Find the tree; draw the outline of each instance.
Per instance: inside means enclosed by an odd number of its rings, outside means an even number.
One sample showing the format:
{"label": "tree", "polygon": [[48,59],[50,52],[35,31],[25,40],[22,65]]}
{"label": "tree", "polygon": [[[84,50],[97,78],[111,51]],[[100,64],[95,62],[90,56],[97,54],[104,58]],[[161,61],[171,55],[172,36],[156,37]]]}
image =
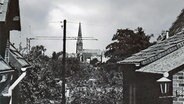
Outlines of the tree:
{"label": "tree", "polygon": [[41,45],[39,46],[32,47],[31,51],[30,52],[26,57],[31,65],[32,67],[32,68],[28,70],[27,74],[23,81],[21,83],[20,95],[21,101],[20,100],[19,104],[38,104],[39,101],[39,104],[46,104],[41,102],[46,102],[41,99],[49,101],[50,100],[54,100],[58,98],[59,95],[60,97],[60,87],[56,85],[55,77],[53,71],[53,70],[50,64],[53,64],[50,62],[52,62],[50,58],[42,53],[47,49],[43,48],[45,47]]}
{"label": "tree", "polygon": [[105,52],[105,56],[111,58],[107,61],[109,62],[113,62],[113,63],[126,58],[132,55],[133,54],[138,52],[148,47],[154,43],[152,43],[150,42],[150,38],[154,35],[146,35],[143,30],[143,28],[139,27],[135,30],[125,29],[118,29],[116,33],[113,37],[112,40],[113,42],[106,46],[107,51]]}
{"label": "tree", "polygon": [[[43,48],[45,47],[41,45],[39,46],[32,47],[31,51],[30,52],[27,56],[26,58],[28,59],[32,67],[32,69],[30,69],[21,84],[21,93],[20,98],[21,96],[21,102],[18,104],[52,104],[49,102],[53,102],[54,100],[54,104],[61,104],[61,85],[57,83],[61,80],[61,78],[63,65],[62,64],[62,52],[57,52],[59,53],[53,52],[53,53],[51,58],[50,58],[42,53],[47,49]],[[73,76],[74,75],[78,72],[79,72],[80,68],[79,61],[75,58],[71,57],[67,57],[66,60],[66,79]]]}
{"label": "tree", "polygon": [[[66,80],[67,88],[65,88],[70,90],[70,96],[68,101],[70,101],[70,104],[92,104],[96,103],[105,104],[111,104],[122,103],[123,98],[122,94],[122,71],[121,71],[116,68],[118,70],[106,70],[106,67],[93,67],[92,65],[86,64],[81,64],[77,58],[71,57],[67,57],[66,60]],[[52,57],[50,58],[43,54],[40,54],[39,48],[32,48],[31,52],[30,53],[27,58],[32,66],[32,69],[28,70],[28,72],[26,76],[22,82],[21,83],[21,95],[20,93],[21,101],[19,104],[61,104],[61,97],[62,99],[61,93],[62,89],[61,86],[62,62],[62,52],[57,52],[59,53],[54,52]],[[36,49],[38,51],[33,51]],[[95,58],[94,61],[96,60]]]}
{"label": "tree", "polygon": [[97,58],[93,58],[95,59],[90,60],[90,64],[94,66],[99,62]]}
{"label": "tree", "polygon": [[70,96],[70,104],[96,104],[94,103],[101,104],[122,104],[123,99],[122,86],[123,81],[122,78],[122,71],[117,69],[108,71],[105,68],[101,67],[94,67],[91,64],[83,69],[82,69],[76,73],[76,74],[71,77],[70,78],[68,82],[71,84],[68,84],[71,90]]}
{"label": "tree", "polygon": [[175,35],[179,33],[179,34],[184,33],[184,18],[183,20],[184,16],[184,8],[179,15],[176,20],[172,25],[169,30],[169,36],[171,36]]}
{"label": "tree", "polygon": [[[59,53],[53,52],[52,57],[52,59],[50,63],[49,62],[49,66],[51,66],[51,70],[52,69],[55,76],[60,77],[61,77],[62,73],[63,64],[62,63],[62,52],[57,52]],[[79,71],[80,68],[79,61],[77,58],[73,57],[66,57],[65,61],[66,59],[66,77],[73,76],[71,75],[77,72],[75,71]]]}
{"label": "tree", "polygon": [[53,52],[52,55],[52,59],[55,60],[57,59],[56,52]]}

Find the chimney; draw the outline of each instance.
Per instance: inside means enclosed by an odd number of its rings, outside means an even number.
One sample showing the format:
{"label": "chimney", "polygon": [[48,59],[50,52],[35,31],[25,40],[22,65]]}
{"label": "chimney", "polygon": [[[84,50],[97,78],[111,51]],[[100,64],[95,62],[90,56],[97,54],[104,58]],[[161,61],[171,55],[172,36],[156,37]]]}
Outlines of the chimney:
{"label": "chimney", "polygon": [[170,38],[169,37],[169,31],[167,29],[166,34],[166,39]]}

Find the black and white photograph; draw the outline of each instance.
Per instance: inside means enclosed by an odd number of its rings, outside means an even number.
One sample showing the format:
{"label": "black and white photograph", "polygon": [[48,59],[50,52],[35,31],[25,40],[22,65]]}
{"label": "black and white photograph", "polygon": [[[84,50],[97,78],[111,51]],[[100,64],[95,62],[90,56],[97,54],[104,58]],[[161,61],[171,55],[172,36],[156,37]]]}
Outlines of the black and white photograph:
{"label": "black and white photograph", "polygon": [[184,0],[0,0],[0,104],[184,104]]}

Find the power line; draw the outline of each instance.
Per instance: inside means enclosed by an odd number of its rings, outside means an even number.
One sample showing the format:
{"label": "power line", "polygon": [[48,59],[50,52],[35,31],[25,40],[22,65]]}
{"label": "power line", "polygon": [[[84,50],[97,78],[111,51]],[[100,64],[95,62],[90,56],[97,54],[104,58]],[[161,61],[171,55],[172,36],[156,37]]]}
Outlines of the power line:
{"label": "power line", "polygon": [[[103,27],[108,25],[102,25],[94,23],[80,22],[81,24],[86,25],[100,26],[104,26]],[[70,20],[69,22],[67,19],[67,23],[74,24],[79,24],[79,21]],[[49,21],[51,22],[47,22],[50,23],[62,23],[62,21]]]}
{"label": "power line", "polygon": [[[35,36],[37,37],[27,38],[26,39],[26,47],[28,50],[29,52],[31,48],[31,41],[36,40],[63,40],[63,37],[59,36]],[[76,37],[66,37],[66,40],[76,40],[80,39],[85,40],[96,40],[97,42],[98,39],[91,37],[84,37],[80,38]]]}

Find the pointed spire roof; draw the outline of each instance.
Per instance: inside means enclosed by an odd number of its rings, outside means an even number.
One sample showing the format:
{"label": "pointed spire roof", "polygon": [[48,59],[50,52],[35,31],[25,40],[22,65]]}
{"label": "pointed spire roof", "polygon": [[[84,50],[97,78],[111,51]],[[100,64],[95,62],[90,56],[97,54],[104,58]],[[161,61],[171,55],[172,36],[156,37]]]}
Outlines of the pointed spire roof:
{"label": "pointed spire roof", "polygon": [[82,34],[81,25],[81,21],[79,24],[78,37],[78,38],[82,38]]}
{"label": "pointed spire roof", "polygon": [[79,27],[77,40],[76,47],[76,53],[80,54],[78,53],[82,52],[83,48],[82,36],[81,23],[79,23]]}

